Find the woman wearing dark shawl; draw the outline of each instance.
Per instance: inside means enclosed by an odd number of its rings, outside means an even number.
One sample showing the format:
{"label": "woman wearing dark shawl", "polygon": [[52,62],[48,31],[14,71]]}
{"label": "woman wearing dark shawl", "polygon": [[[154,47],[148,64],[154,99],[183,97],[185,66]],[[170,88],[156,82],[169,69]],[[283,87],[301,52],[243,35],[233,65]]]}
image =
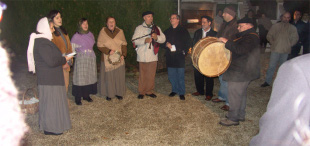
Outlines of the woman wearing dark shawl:
{"label": "woman wearing dark shawl", "polygon": [[54,43],[51,42],[52,38],[52,32],[55,31],[53,23],[49,22],[47,18],[45,17],[38,22],[37,27],[37,33],[31,33],[28,49],[28,61],[29,71],[36,72],[37,78],[38,89],[40,102],[39,103],[39,128],[44,131],[44,134],[49,135],[60,135],[66,130],[71,129],[71,124],[68,107],[65,84],[63,76],[63,71],[62,66],[69,60],[73,57],[62,56],[62,54]]}

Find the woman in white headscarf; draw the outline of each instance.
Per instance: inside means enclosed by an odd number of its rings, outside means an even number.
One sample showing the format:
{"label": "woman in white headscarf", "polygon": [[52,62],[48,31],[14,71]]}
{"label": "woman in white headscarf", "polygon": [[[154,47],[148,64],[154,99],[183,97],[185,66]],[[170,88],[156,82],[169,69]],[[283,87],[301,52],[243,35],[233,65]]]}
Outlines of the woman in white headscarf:
{"label": "woman in white headscarf", "polygon": [[37,32],[31,34],[28,49],[28,55],[27,53],[29,71],[36,73],[37,77],[38,90],[40,102],[39,103],[39,128],[44,131],[44,134],[49,135],[60,135],[66,130],[71,129],[71,124],[68,107],[68,103],[66,95],[66,90],[64,81],[62,65],[67,64],[65,63],[73,57],[63,57],[62,54],[55,44],[51,42],[52,36],[52,32],[55,31],[53,24],[45,17],[40,19],[37,25]]}

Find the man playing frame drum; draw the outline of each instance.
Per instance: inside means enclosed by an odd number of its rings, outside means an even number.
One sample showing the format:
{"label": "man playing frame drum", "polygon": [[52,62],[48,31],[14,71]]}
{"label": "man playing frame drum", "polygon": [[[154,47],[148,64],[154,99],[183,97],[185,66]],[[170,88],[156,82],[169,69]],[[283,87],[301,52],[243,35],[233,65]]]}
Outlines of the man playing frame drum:
{"label": "man playing frame drum", "polygon": [[223,80],[227,81],[228,85],[228,95],[230,106],[230,108],[227,115],[225,116],[226,118],[222,119],[219,124],[224,126],[239,125],[239,121],[245,121],[245,113],[247,92],[247,88],[251,81],[256,79],[260,77],[260,40],[258,35],[253,27],[253,20],[248,18],[243,18],[237,22],[238,24],[238,29],[239,33],[236,34],[237,39],[231,40],[222,37],[218,39],[224,43],[225,43],[225,47],[232,52],[232,57],[231,64],[223,76]]}

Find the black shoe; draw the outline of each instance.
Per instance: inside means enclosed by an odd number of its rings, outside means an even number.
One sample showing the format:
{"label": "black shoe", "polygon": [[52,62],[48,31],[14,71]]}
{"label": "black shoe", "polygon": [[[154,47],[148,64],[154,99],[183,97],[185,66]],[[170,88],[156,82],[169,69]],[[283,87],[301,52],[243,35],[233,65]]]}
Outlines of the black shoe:
{"label": "black shoe", "polygon": [[75,101],[76,105],[82,105],[81,101],[81,97],[75,97]]}
{"label": "black shoe", "polygon": [[185,100],[185,96],[183,95],[178,96],[180,97],[180,100]]}
{"label": "black shoe", "polygon": [[75,101],[76,105],[82,105],[82,102],[80,101]]}
{"label": "black shoe", "polygon": [[112,99],[108,97],[107,98],[106,96],[106,100],[109,101]]}
{"label": "black shoe", "polygon": [[151,94],[147,94],[145,95],[153,98],[156,98],[157,96],[153,93]]}
{"label": "black shoe", "polygon": [[144,97],[144,95],[140,94],[139,94],[137,98],[139,99],[143,99]]}
{"label": "black shoe", "polygon": [[265,87],[270,86],[267,82],[264,82],[261,86],[261,87]]}
{"label": "black shoe", "polygon": [[64,133],[56,133],[45,131],[44,130],[44,134],[47,135],[60,135]]}
{"label": "black shoe", "polygon": [[177,94],[175,92],[171,92],[169,95],[169,97],[173,97]]}
{"label": "black shoe", "polygon": [[116,95],[116,96],[118,100],[122,100],[124,98],[121,96]]}
{"label": "black shoe", "polygon": [[89,102],[93,102],[93,100],[89,97],[84,98],[83,96],[83,100],[85,100]]}

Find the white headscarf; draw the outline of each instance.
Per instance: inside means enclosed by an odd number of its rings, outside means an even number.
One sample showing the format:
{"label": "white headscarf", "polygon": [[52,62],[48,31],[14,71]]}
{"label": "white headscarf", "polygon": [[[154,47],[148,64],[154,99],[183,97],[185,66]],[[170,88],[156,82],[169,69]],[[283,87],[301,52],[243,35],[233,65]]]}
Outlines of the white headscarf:
{"label": "white headscarf", "polygon": [[40,19],[37,25],[36,31],[40,33],[41,34],[32,33],[30,36],[30,38],[27,51],[28,67],[28,71],[31,72],[35,73],[35,65],[33,53],[34,41],[37,38],[45,38],[49,40],[52,40],[52,34],[50,30],[50,26],[47,18],[45,17],[44,17]]}

